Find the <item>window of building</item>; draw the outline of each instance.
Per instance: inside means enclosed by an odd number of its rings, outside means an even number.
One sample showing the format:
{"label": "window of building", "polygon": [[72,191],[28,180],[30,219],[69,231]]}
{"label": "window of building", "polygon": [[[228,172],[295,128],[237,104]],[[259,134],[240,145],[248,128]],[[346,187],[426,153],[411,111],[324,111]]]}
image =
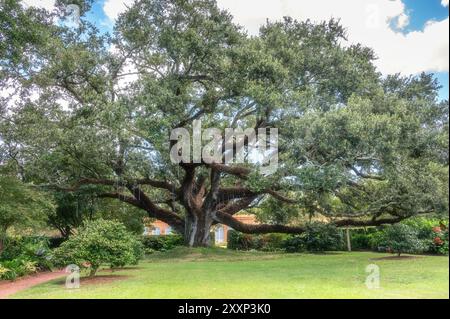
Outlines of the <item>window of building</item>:
{"label": "window of building", "polygon": [[152,232],[152,235],[160,235],[161,233],[161,231],[159,227],[155,227]]}
{"label": "window of building", "polygon": [[172,227],[168,226],[170,227],[167,227],[166,231],[166,235],[168,235],[172,234]]}
{"label": "window of building", "polygon": [[223,243],[224,241],[224,231],[223,226],[219,226],[216,230],[215,235],[215,239],[217,243]]}

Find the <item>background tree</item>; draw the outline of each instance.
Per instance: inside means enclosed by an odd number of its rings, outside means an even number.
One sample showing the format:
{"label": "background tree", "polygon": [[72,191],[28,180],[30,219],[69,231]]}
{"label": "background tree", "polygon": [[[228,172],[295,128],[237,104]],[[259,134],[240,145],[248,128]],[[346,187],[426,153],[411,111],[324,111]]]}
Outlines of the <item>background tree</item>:
{"label": "background tree", "polygon": [[137,208],[118,201],[114,201],[110,199],[102,199],[84,189],[83,193],[77,192],[56,192],[55,197],[56,208],[54,213],[49,215],[48,224],[60,231],[62,237],[67,238],[79,227],[86,221],[91,221],[99,218],[116,220],[124,224],[127,229],[133,233],[138,234],[142,234],[144,230],[143,220],[146,215],[144,211]]}
{"label": "background tree", "polygon": [[16,229],[27,228],[36,228],[44,225],[50,213],[51,214],[54,208],[52,202],[41,192],[37,191],[35,187],[31,187],[10,176],[0,175],[0,253],[3,249],[8,229],[15,227]]}
{"label": "background tree", "polygon": [[[346,43],[345,29],[335,20],[315,24],[309,21],[298,22],[290,18],[262,25],[258,36],[250,37],[233,23],[230,13],[219,9],[214,0],[160,0],[138,1],[119,17],[112,35],[103,35],[83,17],[77,29],[53,23],[55,16],[64,17],[61,6],[52,13],[31,9],[23,10],[16,0],[7,0],[1,7],[1,37],[8,43],[18,44],[1,51],[0,61],[2,85],[17,88],[22,96],[20,100],[4,100],[2,106],[1,136],[4,144],[19,145],[16,157],[24,164],[24,177],[66,191],[77,191],[87,187],[97,196],[116,199],[145,211],[150,217],[162,220],[184,235],[189,246],[208,245],[210,229],[215,223],[222,223],[244,233],[302,233],[306,229],[301,225],[272,224],[245,225],[233,217],[238,212],[269,199],[299,205],[299,213],[324,215],[336,226],[368,226],[395,223],[417,214],[439,212],[448,215],[448,101],[437,102],[438,85],[431,75],[403,78],[397,75],[382,78],[373,65],[374,53],[370,48]],[[261,175],[257,164],[172,164],[169,159],[169,132],[176,127],[191,128],[194,119],[202,120],[203,127],[279,128],[279,170],[271,176]],[[15,42],[15,37],[31,24],[32,41]],[[19,60],[9,52],[18,52]],[[90,6],[81,1],[83,8]]]}
{"label": "background tree", "polygon": [[50,215],[47,223],[52,227],[56,228],[60,232],[62,237],[67,238],[72,234],[75,229],[82,225],[83,221],[93,219],[96,212],[96,208],[92,197],[84,196],[79,194],[62,192],[56,192],[55,196],[56,208],[54,214]]}

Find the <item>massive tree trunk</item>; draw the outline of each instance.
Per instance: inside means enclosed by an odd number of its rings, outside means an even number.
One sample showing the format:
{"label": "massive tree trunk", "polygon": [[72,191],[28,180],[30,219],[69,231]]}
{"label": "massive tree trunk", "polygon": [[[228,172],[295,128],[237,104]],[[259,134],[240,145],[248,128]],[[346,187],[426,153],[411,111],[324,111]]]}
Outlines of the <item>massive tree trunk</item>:
{"label": "massive tree trunk", "polygon": [[210,234],[212,225],[214,221],[209,213],[204,212],[201,216],[195,216],[186,218],[185,223],[185,245],[191,247],[206,247],[211,244],[210,239]]}

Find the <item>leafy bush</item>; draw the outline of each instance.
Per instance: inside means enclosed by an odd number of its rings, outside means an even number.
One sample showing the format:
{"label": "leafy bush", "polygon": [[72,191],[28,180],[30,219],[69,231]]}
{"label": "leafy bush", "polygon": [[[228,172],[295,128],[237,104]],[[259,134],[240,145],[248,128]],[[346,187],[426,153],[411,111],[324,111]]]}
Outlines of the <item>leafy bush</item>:
{"label": "leafy bush", "polygon": [[434,228],[434,237],[432,243],[426,242],[429,251],[433,253],[435,253],[443,255],[449,255],[449,233],[448,228],[444,230],[440,229],[442,228],[436,227],[438,228]]}
{"label": "leafy bush", "polygon": [[26,259],[16,258],[17,259],[1,261],[0,264],[0,279],[7,280],[13,280],[19,277],[34,273],[38,270],[36,262],[27,260]]}
{"label": "leafy bush", "polygon": [[366,233],[362,233],[356,232],[358,233],[351,233],[351,245],[353,250],[366,250],[370,249],[370,235]]}
{"label": "leafy bush", "polygon": [[284,248],[286,252],[291,253],[301,252],[306,251],[305,241],[303,236],[297,235],[296,236],[292,236],[285,240],[283,244],[283,248]]}
{"label": "leafy bush", "polygon": [[51,251],[49,247],[49,243],[48,238],[40,236],[30,237],[9,237],[6,239],[4,248],[0,255],[0,259],[4,264],[6,261],[21,260],[19,261],[34,263],[37,270],[50,270],[53,266],[51,258]]}
{"label": "leafy bush", "polygon": [[60,247],[62,243],[67,239],[63,237],[50,237],[48,238],[49,242],[49,246],[52,250],[53,249]]}
{"label": "leafy bush", "polygon": [[174,248],[178,246],[184,246],[184,238],[180,235],[175,234],[171,235],[155,236],[157,235],[144,236],[142,241],[145,248],[146,252],[159,251],[166,251]]}
{"label": "leafy bush", "polygon": [[418,237],[423,243],[425,245],[424,252],[433,254],[437,254],[448,255],[448,243],[449,239],[448,234],[448,221],[443,221],[439,219],[434,218],[416,217],[403,222],[405,224],[416,229],[418,233]]}
{"label": "leafy bush", "polygon": [[443,226],[444,228],[448,227],[448,221],[442,221],[441,219],[425,217],[416,217],[405,220],[401,223],[409,226],[412,227],[418,231],[418,236],[420,239],[424,239],[428,237],[432,234],[433,230],[433,228]]}
{"label": "leafy bush", "polygon": [[94,276],[101,264],[108,264],[111,268],[122,267],[128,264],[137,264],[143,253],[142,243],[131,233],[126,228],[123,224],[115,221],[98,219],[99,220],[89,221],[85,222],[76,235],[70,236],[68,240],[61,244],[59,248],[55,249],[55,259],[60,266],[66,266],[70,264],[74,264],[82,268],[90,269],[90,276]]}
{"label": "leafy bush", "polygon": [[[400,224],[406,225],[414,229],[418,240],[423,244],[419,252],[433,254],[448,255],[448,244],[449,240],[448,233],[448,221],[444,221],[440,219],[427,217],[415,217],[401,222]],[[385,235],[386,227],[382,227],[378,228],[373,228],[366,230],[352,230],[351,235],[352,247],[355,249],[371,249],[375,251],[386,251],[390,250],[385,239]]]}
{"label": "leafy bush", "polygon": [[286,252],[292,253],[306,251],[314,252],[329,251],[339,250],[343,249],[343,239],[342,232],[334,226],[330,224],[316,223],[311,223],[306,226],[305,232],[299,235],[292,236],[284,241],[283,246]]}
{"label": "leafy bush", "polygon": [[425,248],[424,244],[418,237],[419,232],[414,228],[405,224],[397,224],[386,227],[383,233],[383,243],[386,248],[390,251],[398,254],[399,256],[403,253],[419,253],[423,252]]}
{"label": "leafy bush", "polygon": [[304,237],[306,250],[315,252],[322,251],[329,251],[338,250],[342,249],[343,245],[343,238],[342,233],[335,226],[331,224],[315,223],[311,223],[307,225],[305,233],[300,236]]}
{"label": "leafy bush", "polygon": [[[404,252],[417,253],[428,253],[448,255],[448,248],[449,236],[447,226],[448,222],[443,222],[437,219],[433,219],[421,217],[419,218],[413,218],[399,224],[400,226],[395,226],[394,229],[400,229],[399,238],[395,240],[395,236],[388,229],[392,226],[357,230],[351,230],[351,236],[352,248],[356,250],[371,250],[383,252],[390,251],[395,251],[395,247],[400,247]],[[291,253],[295,252],[310,251],[314,252],[339,250],[344,249],[345,243],[342,231],[330,224],[312,223],[306,226],[306,231],[300,235],[282,235],[278,234],[258,235],[250,235],[230,230],[228,234],[228,248],[235,250],[254,250],[273,251],[282,249]],[[406,236],[406,241],[404,242],[401,236]],[[403,233],[405,229],[408,229],[407,234]],[[400,241],[397,246],[396,241]]]}
{"label": "leafy bush", "polygon": [[250,250],[273,251],[282,250],[284,241],[290,236],[282,234],[271,234],[257,235],[245,234],[232,230],[228,230],[228,237],[227,248],[235,250]]}
{"label": "leafy bush", "polygon": [[19,277],[44,270],[49,270],[53,265],[51,258],[51,252],[48,243],[48,239],[44,237],[8,237],[5,241],[4,248],[0,255],[0,279],[9,280],[13,280]]}
{"label": "leafy bush", "polygon": [[233,230],[229,230],[228,233],[228,238],[227,247],[228,249],[237,250],[250,250],[255,249],[254,240],[252,235],[246,234],[241,233]]}
{"label": "leafy bush", "polygon": [[284,241],[288,239],[291,235],[272,233],[274,234],[268,234],[260,236],[259,244],[260,250],[265,251],[276,251],[281,250],[283,249]]}
{"label": "leafy bush", "polygon": [[380,230],[368,236],[369,243],[370,247],[372,250],[380,252],[384,252],[388,250],[388,248],[386,244],[384,233],[382,230]]}
{"label": "leafy bush", "polygon": [[271,251],[284,250],[288,252],[313,251],[337,250],[343,247],[342,233],[335,226],[319,223],[311,223],[306,228],[305,233],[296,236],[281,234],[275,234],[255,235],[245,234],[232,230],[228,231],[228,249],[239,250],[252,250]]}
{"label": "leafy bush", "polygon": [[10,279],[9,276],[10,269],[7,268],[0,263],[0,279]]}
{"label": "leafy bush", "polygon": [[371,228],[367,229],[355,229],[350,231],[351,237],[351,245],[353,250],[369,250],[373,249],[372,245],[372,241],[374,234],[378,232],[379,230],[375,228]]}

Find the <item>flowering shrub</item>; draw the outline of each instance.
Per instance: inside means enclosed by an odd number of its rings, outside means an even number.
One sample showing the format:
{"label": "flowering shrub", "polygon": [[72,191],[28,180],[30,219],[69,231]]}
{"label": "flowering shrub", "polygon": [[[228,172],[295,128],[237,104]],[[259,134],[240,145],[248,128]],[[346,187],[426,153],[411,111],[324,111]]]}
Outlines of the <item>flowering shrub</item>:
{"label": "flowering shrub", "polygon": [[444,255],[448,255],[449,253],[449,235],[448,228],[444,230],[443,229],[439,227],[435,227],[434,229],[433,227],[434,236],[432,248],[433,252]]}
{"label": "flowering shrub", "polygon": [[426,253],[435,254],[448,255],[448,243],[449,239],[448,234],[448,221],[443,221],[438,219],[432,218],[418,217],[406,221],[403,223],[415,228],[418,232],[418,238],[422,241],[425,246],[424,251]]}
{"label": "flowering shrub", "polygon": [[[416,237],[421,243],[421,250],[415,253],[439,254],[442,255],[448,255],[448,244],[449,240],[448,231],[448,222],[436,218],[416,217],[404,221],[399,224],[408,226],[413,229]],[[386,228],[385,226],[377,228],[373,228],[365,230],[352,230],[351,235],[352,247],[356,249],[380,251],[389,251],[389,248],[384,237]]]}

